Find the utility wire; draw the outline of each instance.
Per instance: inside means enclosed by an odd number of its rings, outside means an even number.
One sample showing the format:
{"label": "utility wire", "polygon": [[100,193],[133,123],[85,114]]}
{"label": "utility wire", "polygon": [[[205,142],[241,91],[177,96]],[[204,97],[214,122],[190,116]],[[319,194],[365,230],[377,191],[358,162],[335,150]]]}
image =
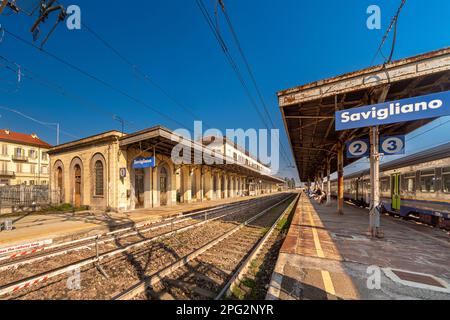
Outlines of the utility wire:
{"label": "utility wire", "polygon": [[[21,69],[22,77],[26,78],[39,84],[40,85],[72,100],[75,101],[82,106],[87,108],[92,109],[99,113],[115,120],[121,119],[121,123],[122,122],[128,126],[138,128],[135,124],[115,114],[108,111],[92,102],[85,99],[73,93],[68,92],[65,88],[60,85],[45,79],[30,70],[21,65]],[[0,59],[16,67],[18,64],[1,55],[0,54]],[[15,74],[17,74],[17,70],[7,65],[0,65],[1,66]]]}
{"label": "utility wire", "polygon": [[412,137],[410,137],[406,140],[408,141],[412,140],[435,129],[444,125],[448,123],[450,123],[450,120],[448,120],[444,122],[432,127],[432,128],[429,129],[416,135]]}
{"label": "utility wire", "polygon": [[256,103],[250,93],[250,92],[238,67],[234,60],[230,54],[225,42],[218,31],[202,0],[196,0],[196,2],[210,28],[220,45],[226,57],[228,62],[237,76],[239,81],[244,89],[244,90],[258,114],[265,127],[269,128],[265,120],[256,104]]}
{"label": "utility wire", "polygon": [[[0,106],[0,109],[6,110],[10,112],[15,113],[34,122],[44,126],[53,130],[54,128],[50,126],[55,125],[57,124],[55,123],[46,122],[38,120],[19,111],[15,109],[9,108],[4,106]],[[79,139],[81,138],[68,132],[63,130],[59,129],[59,132],[66,134],[65,135],[75,139]]]}
{"label": "utility wire", "polygon": [[379,46],[372,60],[370,65],[373,65],[377,56],[381,53],[382,55],[382,49],[385,43],[392,28],[394,28],[394,34],[393,41],[390,54],[388,59],[385,58],[385,60],[384,64],[389,63],[391,62],[395,47],[396,38],[397,32],[397,24],[399,16],[406,2],[406,0],[401,0],[401,2],[399,8],[398,8],[396,13],[392,19],[388,28],[385,33]]}
{"label": "utility wire", "polygon": [[[187,107],[176,98],[172,95],[166,90],[157,82],[151,77],[140,69],[137,65],[132,62],[121,53],[113,46],[89,26],[83,22],[82,24],[83,28],[93,35],[96,39],[109,49],[120,59],[132,69],[132,71],[137,73],[145,82],[150,84],[161,92],[167,98],[180,108],[191,115],[195,119],[201,119],[191,109]],[[206,122],[208,128],[210,127]]]}
{"label": "utility wire", "polygon": [[[238,66],[231,55],[226,44],[213,20],[210,15],[202,0],[196,0],[196,3],[200,10],[211,31],[215,37],[224,53],[227,60],[231,67],[235,73],[239,81],[251,103],[265,127],[269,130],[269,127],[264,117],[261,113],[258,106],[255,101],[242,75]],[[289,160],[286,161],[289,162]]]}
{"label": "utility wire", "polygon": [[50,52],[43,48],[41,48],[30,42],[20,36],[13,33],[6,29],[4,29],[6,33],[12,36],[17,40],[34,48],[50,57],[55,60],[65,65],[87,77],[97,82],[121,95],[150,110],[164,118],[182,127],[185,127],[185,125],[166,114],[160,111],[154,107],[135,97],[130,94],[122,89],[118,88],[104,80],[84,70],[70,62]]}
{"label": "utility wire", "polygon": [[[227,11],[226,12],[225,6],[223,0],[218,0],[222,9],[222,11],[226,19],[227,24],[242,59],[243,60],[251,80],[256,90],[259,99],[264,109],[265,113],[271,124],[272,128],[276,128],[273,121],[264,98],[258,85],[252,68],[245,54],[236,32]],[[288,159],[284,144],[281,144],[282,151]],[[292,162],[288,161],[291,168],[292,166]]]}
{"label": "utility wire", "polygon": [[[82,27],[90,33],[101,43],[110,50],[121,60],[131,68],[133,72],[134,72],[141,76],[145,81],[145,82],[150,84],[157,89],[165,96],[181,109],[188,113],[195,119],[202,119],[196,115],[191,109],[187,107],[176,98],[172,95],[166,90],[157,82],[151,77],[140,69],[136,64],[131,61],[117,49],[109,42],[105,40],[102,36],[92,28],[86,24],[87,23],[82,22]],[[205,121],[206,127],[210,127]]]}

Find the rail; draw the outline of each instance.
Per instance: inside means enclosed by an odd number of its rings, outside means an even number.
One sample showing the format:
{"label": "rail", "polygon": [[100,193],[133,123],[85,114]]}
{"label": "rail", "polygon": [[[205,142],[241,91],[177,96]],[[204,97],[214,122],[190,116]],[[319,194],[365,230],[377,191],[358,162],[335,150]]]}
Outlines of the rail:
{"label": "rail", "polygon": [[185,265],[206,251],[238,231],[261,216],[290,199],[291,197],[289,196],[257,214],[232,229],[224,234],[214,239],[203,246],[178,260],[162,270],[156,272],[152,275],[147,277],[143,280],[139,281],[126,290],[112,298],[115,300],[128,300],[133,298],[146,290],[148,287],[153,286],[179,268]]}
{"label": "rail", "polygon": [[246,274],[249,268],[251,263],[258,255],[267,241],[268,240],[283,217],[289,214],[292,210],[298,201],[301,195],[299,193],[291,203],[274,223],[268,231],[261,240],[257,243],[252,251],[246,259],[242,262],[240,266],[227,283],[215,298],[215,300],[221,299],[224,295],[229,296],[235,286],[237,286],[242,279],[242,276]]}
{"label": "rail", "polygon": [[[141,247],[152,242],[172,236],[178,233],[186,231],[235,213],[239,211],[244,204],[250,201],[255,202],[254,205],[258,205],[260,199],[253,199],[240,202],[239,205],[230,205],[220,209],[210,209],[220,212],[231,209],[233,210],[213,218],[208,218],[196,223],[143,240],[129,244],[123,247],[100,254],[97,252],[94,256],[72,263],[54,269],[43,273],[13,282],[4,286],[0,287],[0,297],[48,280],[57,276],[83,267],[92,264],[98,264],[103,260],[133,249]],[[88,245],[84,243],[68,248],[63,248],[59,251],[30,258],[27,262],[22,261],[9,263],[0,267],[0,270],[15,268],[26,263],[36,262],[43,259],[50,258],[72,251],[80,250],[84,248],[89,248],[95,245],[97,248],[100,243],[98,234],[89,238],[92,242]],[[193,213],[190,215],[204,215],[207,210]],[[167,221],[164,225],[170,225],[175,221]],[[268,197],[265,199],[277,198],[281,196],[279,195],[272,197]],[[101,240],[105,243],[105,241],[114,241],[114,239]],[[163,227],[158,225],[148,229]],[[139,232],[145,232],[142,230],[138,231],[134,231],[133,234]],[[116,230],[111,233],[116,233],[120,230]],[[60,246],[63,244],[59,244],[52,247]],[[124,237],[130,235],[121,235]],[[82,241],[82,239],[74,241]]]}

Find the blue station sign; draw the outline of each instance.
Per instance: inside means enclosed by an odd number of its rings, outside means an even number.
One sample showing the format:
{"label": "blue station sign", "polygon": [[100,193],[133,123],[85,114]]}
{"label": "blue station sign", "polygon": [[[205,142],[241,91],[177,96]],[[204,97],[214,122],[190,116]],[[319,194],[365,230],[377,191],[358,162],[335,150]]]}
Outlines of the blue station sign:
{"label": "blue station sign", "polygon": [[338,111],[335,114],[336,118],[335,125],[336,131],[363,127],[367,127],[394,123],[417,120],[431,118],[435,118],[450,115],[450,91],[447,91],[438,93],[410,98],[367,106]]}
{"label": "blue station sign", "polygon": [[154,168],[156,164],[155,157],[144,158],[142,157],[140,158],[138,158],[133,161],[133,168],[135,169]]}

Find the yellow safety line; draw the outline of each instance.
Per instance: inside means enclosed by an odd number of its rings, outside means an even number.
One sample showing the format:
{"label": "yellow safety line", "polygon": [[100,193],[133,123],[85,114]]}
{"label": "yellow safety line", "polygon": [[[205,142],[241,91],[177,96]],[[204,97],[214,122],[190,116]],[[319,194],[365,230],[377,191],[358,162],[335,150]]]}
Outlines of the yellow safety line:
{"label": "yellow safety line", "polygon": [[[321,246],[320,240],[313,217],[310,210],[308,208],[308,211],[307,211],[312,229],[313,237],[316,250],[317,254],[317,256],[321,258],[325,258],[325,256],[323,250]],[[325,270],[321,270],[322,277],[324,285],[325,291],[331,295],[335,295],[335,291],[333,283],[331,279],[331,276],[329,272]]]}

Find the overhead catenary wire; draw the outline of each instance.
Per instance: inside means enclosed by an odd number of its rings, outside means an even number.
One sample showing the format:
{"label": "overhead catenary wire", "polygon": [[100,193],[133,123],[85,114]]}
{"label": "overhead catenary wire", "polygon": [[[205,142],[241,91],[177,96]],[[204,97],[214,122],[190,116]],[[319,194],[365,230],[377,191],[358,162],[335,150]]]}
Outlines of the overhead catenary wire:
{"label": "overhead catenary wire", "polygon": [[[237,47],[241,57],[246,67],[248,73],[257,93],[259,99],[267,117],[272,127],[272,128],[276,128],[271,116],[264,98],[262,94],[259,86],[257,82],[252,68],[247,58],[240,41],[226,9],[223,0],[217,0],[220,5],[223,13],[226,19],[226,21],[232,35],[234,41]],[[281,143],[282,151],[292,168],[292,164],[289,158],[288,153],[286,152],[284,144]],[[218,22],[215,23],[218,25]]]}
{"label": "overhead catenary wire", "polygon": [[222,50],[225,55],[227,61],[236,75],[240,83],[243,88],[245,93],[250,101],[252,106],[257,113],[261,121],[268,130],[270,130],[268,125],[250,91],[238,66],[231,55],[225,41],[221,35],[219,31],[202,0],[196,0],[196,3],[202,14],[207,24],[214,36],[218,42]]}
{"label": "overhead catenary wire", "polygon": [[[70,92],[61,85],[45,79],[41,76],[32,71],[21,64],[21,72],[23,77],[32,81],[50,90],[55,92],[76,102],[80,105],[89,109],[93,109],[93,110],[116,121],[119,116],[123,123],[129,127],[137,127],[134,123],[124,119],[124,118],[103,108],[92,102],[74,93]],[[12,66],[5,65],[0,64],[0,66],[13,73],[17,73],[13,66],[17,66],[19,64],[11,60],[1,55],[0,54],[0,59]]]}
{"label": "overhead catenary wire", "polygon": [[[111,51],[121,60],[130,67],[132,71],[141,77],[145,82],[150,84],[158,90],[167,98],[171,101],[181,109],[192,116],[196,120],[200,120],[201,118],[193,112],[190,108],[183,104],[180,100],[176,98],[171,94],[160,84],[152,77],[143,71],[138,65],[134,63],[103,37],[91,27],[84,22],[81,22],[82,27],[87,30],[90,34]],[[208,127],[212,126],[204,121],[201,121]]]}
{"label": "overhead catenary wire", "polygon": [[250,101],[252,105],[255,109],[259,115],[260,119],[267,129],[269,127],[264,118],[258,108],[254,99],[251,95],[248,87],[245,82],[243,77],[237,65],[229,52],[227,45],[218,31],[202,0],[195,0],[210,28],[220,45],[225,55],[228,62],[236,74],[238,79]]}
{"label": "overhead catenary wire", "polygon": [[444,122],[436,125],[431,128],[430,128],[423,132],[417,134],[412,137],[410,137],[405,141],[410,141],[431,131],[444,125],[448,123],[450,123],[450,120],[448,120]]}
{"label": "overhead catenary wire", "polygon": [[[95,30],[86,24],[87,23],[82,22],[82,27],[90,33],[100,42],[117,56],[121,60],[127,65],[131,68],[131,70],[141,77],[145,82],[150,84],[181,109],[192,116],[196,120],[202,119],[197,115],[188,107],[184,105],[181,101],[176,98],[171,94],[164,88],[155,79],[144,72],[141,68],[131,61],[126,57],[117,49],[96,32]],[[212,126],[203,121],[208,127]]]}
{"label": "overhead catenary wire", "polygon": [[392,19],[390,23],[375,54],[372,60],[370,65],[374,64],[375,60],[380,52],[382,55],[382,49],[392,29],[393,27],[394,29],[394,35],[392,44],[390,54],[388,58],[384,57],[385,59],[384,64],[389,63],[391,62],[395,47],[397,32],[397,24],[399,16],[406,2],[406,0],[401,0],[401,2],[398,8],[396,13]]}
{"label": "overhead catenary wire", "polygon": [[64,59],[50,52],[43,48],[41,48],[29,41],[20,36],[13,33],[7,29],[4,29],[6,34],[10,35],[17,40],[45,54],[55,60],[61,63],[87,77],[99,83],[113,91],[129,99],[151,111],[159,115],[169,121],[175,123],[181,127],[185,127],[184,124],[145,102],[140,99],[133,96],[129,93],[121,89],[98,77],[87,71]]}

